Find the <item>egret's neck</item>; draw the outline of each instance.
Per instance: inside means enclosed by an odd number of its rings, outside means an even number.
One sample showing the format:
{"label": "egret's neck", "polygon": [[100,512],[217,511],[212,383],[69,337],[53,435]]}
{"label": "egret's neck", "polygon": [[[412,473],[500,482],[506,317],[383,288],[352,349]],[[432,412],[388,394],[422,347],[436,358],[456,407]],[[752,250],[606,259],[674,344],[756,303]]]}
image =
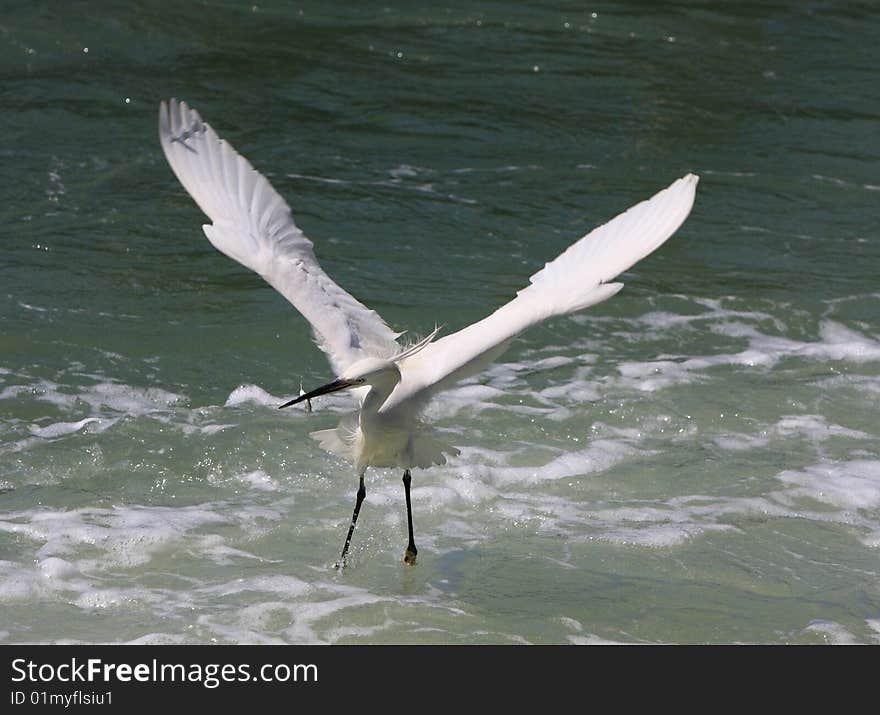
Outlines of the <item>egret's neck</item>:
{"label": "egret's neck", "polygon": [[383,375],[381,379],[377,379],[371,382],[370,389],[365,398],[361,407],[361,413],[362,417],[375,415],[386,401],[400,381],[400,374],[395,372]]}

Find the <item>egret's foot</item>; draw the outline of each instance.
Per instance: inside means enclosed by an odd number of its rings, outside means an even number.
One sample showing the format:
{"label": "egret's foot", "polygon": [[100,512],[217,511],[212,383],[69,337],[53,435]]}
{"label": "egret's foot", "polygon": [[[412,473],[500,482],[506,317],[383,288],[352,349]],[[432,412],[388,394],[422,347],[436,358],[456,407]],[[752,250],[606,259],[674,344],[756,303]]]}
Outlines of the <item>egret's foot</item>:
{"label": "egret's foot", "polygon": [[414,544],[407,547],[404,557],[404,563],[411,565],[415,565],[418,551]]}

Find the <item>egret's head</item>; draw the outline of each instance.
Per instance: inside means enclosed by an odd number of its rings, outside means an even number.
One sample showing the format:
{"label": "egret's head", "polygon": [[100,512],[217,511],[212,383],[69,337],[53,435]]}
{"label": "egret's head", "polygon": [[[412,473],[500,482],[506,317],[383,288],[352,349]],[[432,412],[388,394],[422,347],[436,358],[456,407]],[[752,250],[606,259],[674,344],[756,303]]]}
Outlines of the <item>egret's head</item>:
{"label": "egret's head", "polygon": [[392,361],[376,358],[368,357],[354,363],[344,370],[342,374],[336,380],[309,392],[301,395],[279,406],[280,409],[323,395],[342,390],[365,386],[393,388],[400,380],[400,372],[396,364]]}

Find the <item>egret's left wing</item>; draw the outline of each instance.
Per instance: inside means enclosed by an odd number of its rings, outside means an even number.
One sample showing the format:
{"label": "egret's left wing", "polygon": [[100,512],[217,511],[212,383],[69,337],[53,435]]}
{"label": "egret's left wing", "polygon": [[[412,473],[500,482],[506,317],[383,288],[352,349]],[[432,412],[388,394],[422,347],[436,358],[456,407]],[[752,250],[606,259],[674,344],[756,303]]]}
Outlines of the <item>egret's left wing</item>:
{"label": "egret's left wing", "polygon": [[519,291],[515,298],[484,319],[427,345],[401,362],[402,383],[381,409],[390,410],[408,401],[422,403],[438,392],[483,369],[506,350],[512,339],[527,328],[551,317],[576,312],[610,298],[622,288],[623,284],[609,282],[655,250],[674,234],[689,214],[694,203],[698,177],[689,173],[649,199],[634,206],[581,238],[530,278],[530,285]]}
{"label": "egret's left wing", "polygon": [[264,177],[258,172],[184,102],[174,99],[160,104],[159,137],[166,157],[177,178],[213,223],[202,226],[206,236],[218,250],[259,274],[301,312],[314,329],[317,342],[338,374],[353,362],[364,357],[388,357],[398,353],[397,336],[376,312],[369,309],[336,284],[318,264],[311,242],[294,223],[289,206]]}

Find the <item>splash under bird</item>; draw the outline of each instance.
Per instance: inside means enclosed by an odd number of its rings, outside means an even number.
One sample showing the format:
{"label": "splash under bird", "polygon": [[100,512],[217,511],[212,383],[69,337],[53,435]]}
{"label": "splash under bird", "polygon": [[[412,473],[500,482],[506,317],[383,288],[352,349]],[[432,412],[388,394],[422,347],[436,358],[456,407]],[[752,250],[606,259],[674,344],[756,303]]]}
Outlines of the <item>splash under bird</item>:
{"label": "splash under bird", "polygon": [[365,493],[364,477],[367,466],[402,469],[407,514],[408,542],[403,561],[415,565],[417,550],[414,538],[411,501],[411,469],[443,464],[459,451],[435,438],[420,417],[428,402],[438,393],[483,370],[506,350],[514,338],[526,329],[548,319],[586,309],[615,295],[624,284],[610,281],[661,246],[683,224],[694,203],[698,177],[691,173],[588,233],[530,277],[529,284],[489,316],[439,340],[436,331],[406,349],[397,342],[401,334],[332,280],[317,262],[313,244],[296,225],[289,206],[264,177],[185,102],[174,99],[160,104],[159,133],[162,148],[175,175],[211,222],[202,227],[207,239],[220,251],[260,275],[307,319],[337,378],[279,406],[284,408],[341,390],[351,390],[360,408],[336,428],[311,433],[324,449],[353,461],[359,482],[353,514],[337,567],[344,566]]}

